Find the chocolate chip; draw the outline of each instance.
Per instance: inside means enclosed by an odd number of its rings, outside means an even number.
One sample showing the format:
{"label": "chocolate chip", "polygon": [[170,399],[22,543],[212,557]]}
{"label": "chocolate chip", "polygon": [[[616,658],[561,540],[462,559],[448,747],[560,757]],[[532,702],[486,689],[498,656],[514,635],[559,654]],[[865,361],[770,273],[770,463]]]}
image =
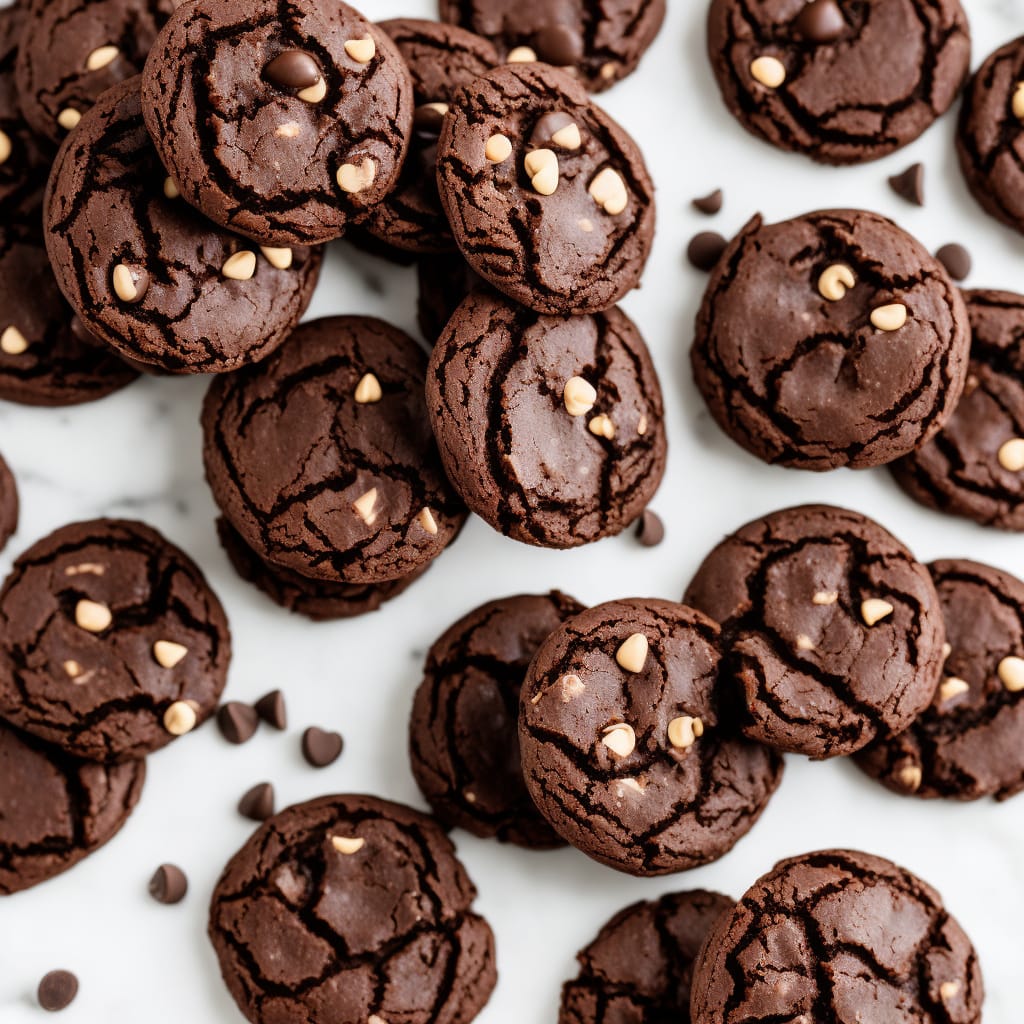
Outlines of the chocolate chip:
{"label": "chocolate chip", "polygon": [[284,730],[287,725],[287,716],[285,699],[282,691],[278,689],[270,692],[261,698],[255,703],[254,708],[260,718],[274,728]]}
{"label": "chocolate chip", "polygon": [[445,111],[443,110],[444,104],[428,103],[417,107],[414,112],[413,124],[414,130],[419,136],[429,139],[436,139],[440,134],[444,119]]}
{"label": "chocolate chip", "polygon": [[315,59],[303,50],[291,49],[282,52],[265,66],[263,72],[264,78],[272,84],[282,89],[295,90],[302,90],[316,85],[321,80],[321,71]]}
{"label": "chocolate chip", "polygon": [[715,265],[728,243],[723,236],[715,232],[700,232],[692,238],[687,249],[687,258],[692,265],[701,271],[710,271]]}
{"label": "chocolate chip", "polygon": [[63,1010],[73,1001],[78,991],[78,980],[74,974],[65,970],[55,970],[46,974],[39,983],[37,994],[40,1007],[45,1010],[53,1012]]}
{"label": "chocolate chip", "polygon": [[225,739],[234,744],[242,744],[252,738],[258,726],[259,716],[255,708],[236,701],[223,704],[218,710],[217,715],[218,726]]}
{"label": "chocolate chip", "polygon": [[185,897],[188,887],[188,882],[185,874],[178,866],[171,864],[163,864],[155,872],[149,882],[148,889],[151,896],[159,903],[169,905],[177,904]]}
{"label": "chocolate chip", "polygon": [[836,0],[813,0],[803,7],[795,22],[797,30],[804,38],[817,43],[833,42],[841,36],[847,27],[843,14]]}
{"label": "chocolate chip", "polygon": [[534,49],[541,60],[558,67],[574,65],[581,61],[584,55],[584,45],[579,33],[566,25],[549,25],[537,32],[534,37]]}
{"label": "chocolate chip", "polygon": [[554,141],[554,137],[562,130],[574,126],[575,122],[572,116],[562,111],[553,111],[543,115],[536,123],[531,133],[529,141],[532,146],[539,148],[549,147],[553,144],[558,145]]}
{"label": "chocolate chip", "polygon": [[939,248],[935,254],[936,258],[941,262],[951,277],[957,281],[962,281],[969,275],[972,267],[972,259],[968,250],[960,244],[954,243],[949,243]]}
{"label": "chocolate chip", "polygon": [[646,509],[637,522],[636,536],[641,544],[645,547],[655,547],[663,541],[665,534],[664,524],[660,517],[650,509]]}
{"label": "chocolate chip", "polygon": [[693,207],[704,214],[711,215],[717,214],[721,210],[723,203],[723,193],[721,189],[716,189],[706,196],[693,199],[692,202]]}
{"label": "chocolate chip", "polygon": [[899,174],[888,178],[888,183],[894,192],[909,202],[919,206],[924,206],[924,169],[922,163],[915,163]]}
{"label": "chocolate chip", "polygon": [[275,795],[273,786],[269,783],[261,783],[252,787],[243,795],[238,804],[238,810],[241,815],[252,820],[261,822],[274,815],[275,803]]}
{"label": "chocolate chip", "polygon": [[343,750],[343,740],[340,734],[326,731],[314,726],[307,729],[302,736],[302,753],[308,763],[314,767],[325,767],[337,760]]}

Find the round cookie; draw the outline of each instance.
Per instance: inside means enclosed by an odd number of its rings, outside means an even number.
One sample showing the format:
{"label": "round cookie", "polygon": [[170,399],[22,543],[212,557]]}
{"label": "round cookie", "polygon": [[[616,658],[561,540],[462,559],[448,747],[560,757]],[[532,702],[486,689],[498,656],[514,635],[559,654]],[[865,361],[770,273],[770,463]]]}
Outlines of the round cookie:
{"label": "round cookie", "polygon": [[427,405],[440,453],[450,479],[470,508],[497,530],[522,542],[554,548],[573,547],[619,533],[636,520],[656,492],[664,472],[667,449],[660,384],[647,348],[634,324],[617,308],[586,316],[540,316],[497,294],[476,292],[459,307],[433,349],[427,373]]}
{"label": "round cookie", "polygon": [[898,793],[928,798],[944,797],[969,801],[991,795],[1002,801],[1024,790],[1024,583],[1004,571],[966,560],[943,560],[930,565],[945,621],[949,655],[945,658],[943,678],[930,705],[899,735],[879,740],[858,754],[857,762],[864,771]]}
{"label": "round cookie", "polygon": [[416,254],[455,252],[456,246],[438,194],[436,168],[438,141],[446,107],[455,100],[456,92],[500,63],[497,51],[487,40],[452,25],[416,19],[400,18],[379,23],[379,27],[392,39],[406,63],[412,76],[415,108],[410,148],[395,189],[370,211],[358,226],[387,245]]}
{"label": "round cookie", "polygon": [[9,670],[0,674],[0,717],[73,755],[109,763],[132,760],[163,746],[213,715],[225,684],[230,652],[230,637],[224,611],[194,562],[150,527],[131,521],[103,519],[64,526],[35,544],[17,559],[0,592],[0,645],[10,661]]}
{"label": "round cookie", "polygon": [[214,380],[204,402],[202,417],[206,474],[218,505],[247,545],[264,560],[311,578],[339,583],[380,583],[404,577],[428,564],[455,538],[467,513],[446,479],[430,428],[423,392],[427,356],[409,336],[384,322],[367,317],[336,317],[307,322],[297,329],[290,342],[262,363]]}
{"label": "round cookie", "polygon": [[746,130],[781,149],[800,152],[825,164],[855,164],[877,159],[912,142],[951,106],[967,76],[970,57],[970,35],[966,16],[958,0],[887,0],[883,3],[840,3],[835,0],[765,0],[752,7],[743,0],[712,0],[708,13],[707,53],[725,105]]}
{"label": "round cookie", "polygon": [[904,730],[930,702],[941,673],[945,635],[941,610],[928,572],[899,541],[873,521],[857,513],[821,504],[781,510],[749,523],[720,543],[707,557],[687,589],[683,600],[721,623],[725,663],[743,732],[750,738],[780,750],[800,753],[818,759],[853,753],[877,737]]}
{"label": "round cookie", "polygon": [[15,478],[3,457],[0,454],[0,550],[2,550],[17,528],[19,508],[19,501]]}
{"label": "round cookie", "polygon": [[396,185],[412,128],[413,88],[406,65],[386,34],[345,3],[320,4],[313,0],[294,0],[285,7],[272,0],[198,0],[180,6],[159,36],[145,65],[142,90],[145,119],[163,164],[186,200],[215,222],[268,246],[286,246],[324,242],[343,234],[346,224],[381,201]]}
{"label": "round cookie", "polygon": [[228,371],[265,357],[289,335],[310,302],[319,275],[321,250],[303,247],[270,249],[252,244],[213,225],[171,191],[142,119],[138,77],[111,88],[85,115],[58,154],[50,179],[45,216],[46,244],[60,288],[89,330],[124,356],[170,373],[212,373]]}
{"label": "round cookie", "polygon": [[917,1024],[979,1024],[984,993],[981,969],[971,941],[944,907],[938,893],[910,872],[884,859],[855,851],[820,851],[783,861],[750,888],[732,911],[715,924],[693,971],[691,1015],[695,1024],[751,1024],[773,1021],[913,1021]]}
{"label": "round cookie", "polygon": [[943,268],[919,243],[882,216],[857,210],[818,211],[769,226],[756,215],[729,245],[711,275],[698,316],[691,358],[696,382],[715,420],[734,441],[766,462],[806,469],[863,468],[890,462],[923,444],[939,430],[956,406],[965,380],[970,341],[968,317],[962,299]]}
{"label": "round cookie", "polygon": [[138,74],[159,31],[175,9],[179,0],[31,0],[26,6],[25,28],[17,61],[17,78],[20,106],[27,123],[36,134],[56,146],[107,89]]}
{"label": "round cookie", "polygon": [[250,549],[226,519],[219,517],[216,525],[220,543],[237,574],[283,608],[318,622],[355,617],[378,610],[383,604],[402,593],[424,574],[426,567],[398,580],[375,584],[356,584],[334,583],[308,578],[293,571],[270,564]]}
{"label": "round cookie", "polygon": [[487,285],[469,266],[460,253],[434,255],[417,261],[417,322],[422,335],[429,345],[433,346],[450,319],[467,295],[476,288],[488,289]]}
{"label": "round cookie", "polygon": [[963,396],[941,431],[922,447],[889,466],[896,480],[911,497],[929,507],[1002,529],[1024,531],[1024,329],[1024,296],[1002,291],[970,291],[964,293],[972,330],[970,360]]}
{"label": "round cookie", "polygon": [[215,887],[210,906],[209,932],[225,982],[246,1018],[254,1024],[313,1024],[330,1021],[392,1021],[407,1024],[468,1024],[487,1002],[496,981],[493,936],[487,922],[471,910],[476,891],[444,833],[431,818],[409,808],[370,796],[329,796],[290,807],[264,822],[228,864]]}
{"label": "round cookie", "polygon": [[519,595],[486,603],[463,616],[434,643],[428,653],[422,681],[415,695],[410,723],[410,753],[413,776],[436,816],[448,827],[463,827],[477,836],[543,850],[563,844],[531,801],[523,781],[517,731],[520,689],[531,659],[549,634],[584,608],[577,601],[557,591],[546,595]]}
{"label": "round cookie", "polygon": [[696,610],[667,601],[634,599],[605,603],[568,621],[541,645],[526,676],[521,695],[520,744],[525,780],[535,802],[561,836],[595,860],[637,876],[664,874],[696,867],[721,857],[754,825],[781,779],[783,760],[772,751],[741,739],[719,705],[719,626]]}
{"label": "round cookie", "polygon": [[694,961],[714,923],[734,907],[734,900],[714,892],[695,890],[666,895],[652,902],[638,902],[622,910],[603,926],[596,938],[577,955],[581,970],[578,977],[563,986],[558,1024],[690,1024],[691,981]]}
{"label": "round cookie", "polygon": [[548,314],[592,313],[609,308],[638,284],[653,241],[655,219],[654,188],[638,146],[605,112],[591,102],[583,88],[565,73],[538,63],[497,68],[465,89],[446,114],[438,147],[438,182],[442,201],[459,248],[472,268],[488,282],[526,307]]}
{"label": "round cookie", "polygon": [[[30,888],[70,868],[111,839],[118,832],[137,803],[145,776],[145,763],[140,760],[112,766],[76,760],[56,745],[52,746],[0,722],[0,894],[7,895]],[[0,675],[7,671],[0,663]]]}
{"label": "round cookie", "polygon": [[593,92],[606,89],[632,72],[659,32],[666,13],[666,0],[617,0],[613,4],[597,0],[439,0],[440,17],[445,21],[456,23],[493,40],[506,58],[539,60],[568,71]]}

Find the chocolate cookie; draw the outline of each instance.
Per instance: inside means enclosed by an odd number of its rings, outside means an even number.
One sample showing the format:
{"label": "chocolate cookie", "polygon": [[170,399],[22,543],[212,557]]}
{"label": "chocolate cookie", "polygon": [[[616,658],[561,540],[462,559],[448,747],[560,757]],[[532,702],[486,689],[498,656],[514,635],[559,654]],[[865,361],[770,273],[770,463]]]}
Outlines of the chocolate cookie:
{"label": "chocolate cookie", "polygon": [[424,20],[401,18],[379,23],[396,45],[412,76],[415,108],[410,148],[395,189],[371,210],[359,226],[387,245],[414,253],[440,253],[457,251],[438,193],[436,168],[438,140],[445,113],[459,90],[500,63],[497,51],[487,40],[454,26]]}
{"label": "chocolate cookie", "polygon": [[559,67],[577,77],[593,92],[605,89],[632,72],[660,30],[666,11],[666,0],[617,0],[612,4],[601,0],[438,0],[442,20],[459,24],[493,40],[508,61],[540,61]]}
{"label": "chocolate cookie", "polygon": [[341,236],[348,222],[380,202],[396,185],[412,128],[413,89],[404,61],[386,34],[345,3],[320,4],[313,0],[294,0],[285,7],[274,0],[198,0],[181,5],[160,34],[145,66],[142,89],[145,119],[161,159],[184,198],[217,223],[268,246],[289,246],[322,242]]}
{"label": "chocolate cookie", "polygon": [[450,319],[467,295],[476,288],[490,288],[469,266],[461,253],[432,255],[417,261],[417,323],[424,338],[430,346],[434,345]]}
{"label": "chocolate cookie", "polygon": [[855,164],[879,158],[912,142],[951,106],[969,71],[970,39],[967,19],[958,0],[888,0],[884,3],[842,3],[837,0],[766,0],[753,7],[743,0],[712,0],[708,15],[707,52],[726,106],[747,130],[779,148],[801,152],[826,164]]}
{"label": "chocolate cookie", "polygon": [[[138,800],[145,776],[145,762],[136,761],[110,766],[74,759],[57,745],[52,746],[0,722],[0,894],[6,895],[27,889],[65,871],[111,839],[122,827]],[[0,654],[0,676],[7,674]]]}
{"label": "chocolate cookie", "polygon": [[208,930],[227,986],[246,1018],[254,1024],[321,1024],[328,1021],[393,1022],[404,1024],[468,1024],[488,1000],[496,980],[493,937],[487,922],[470,910],[476,893],[450,842],[432,819],[404,806],[367,796],[331,796],[290,807],[265,822],[227,865],[212,895]]}
{"label": "chocolate cookie", "polygon": [[911,725],[897,736],[880,740],[863,750],[856,761],[865,771],[896,792],[927,798],[943,797],[970,800],[992,795],[1001,801],[1024,790],[1024,583],[1004,571],[966,560],[945,560],[930,564],[945,621],[948,649],[942,680],[931,703]]}
{"label": "chocolate cookie", "polygon": [[474,270],[501,291],[531,309],[550,314],[589,313],[607,309],[637,285],[651,249],[655,220],[653,186],[637,144],[603,111],[591,102],[582,87],[563,72],[537,64],[498,67],[462,92],[446,114],[438,147],[438,180],[441,197],[457,244]]}
{"label": "chocolate cookie", "polygon": [[850,754],[877,737],[904,730],[929,703],[941,673],[945,635],[939,602],[927,571],[900,542],[873,521],[857,513],[819,504],[782,510],[747,524],[723,541],[705,558],[683,599],[721,623],[727,673],[745,735],[780,750],[802,753],[817,759]]}
{"label": "chocolate cookie", "polygon": [[886,218],[859,210],[832,210],[813,213],[771,226],[756,215],[730,244],[713,271],[697,319],[691,357],[696,381],[715,420],[738,444],[765,461],[804,469],[863,468],[889,462],[920,446],[939,430],[959,400],[965,378],[970,340],[967,313],[959,293],[940,264],[921,245]]}
{"label": "chocolate cookie", "polygon": [[175,9],[179,0],[32,0],[27,6],[24,32],[17,61],[17,79],[21,109],[28,124],[37,135],[57,145],[107,89],[138,74],[159,31]]}
{"label": "chocolate cookie", "polygon": [[18,494],[15,479],[5,460],[0,455],[0,550],[2,550],[17,528],[19,508]]}
{"label": "chocolate cookie", "polygon": [[666,895],[653,902],[638,902],[622,910],[605,924],[593,942],[576,955],[581,967],[578,978],[563,985],[558,1024],[690,1024],[690,1001],[693,964],[709,931],[717,920],[734,907],[734,900],[713,892],[696,890]]}
{"label": "chocolate cookie", "polygon": [[263,363],[214,380],[204,402],[202,417],[206,474],[218,505],[249,547],[264,560],[306,576],[338,583],[380,583],[405,577],[430,563],[457,534],[467,514],[444,474],[431,432],[423,395],[426,356],[411,338],[383,321],[362,317],[335,317],[304,323],[289,342]]}
{"label": "chocolate cookie", "polygon": [[131,521],[103,519],[65,526],[35,544],[18,558],[0,593],[0,644],[10,661],[9,671],[0,673],[0,715],[19,728],[62,747],[67,753],[104,762],[124,762],[157,749],[206,720],[215,710],[224,687],[230,654],[230,637],[223,609],[194,562],[150,527]]}
{"label": "chocolate cookie", "polygon": [[256,587],[278,605],[315,621],[329,621],[357,616],[376,611],[386,602],[402,593],[425,572],[426,567],[397,580],[376,584],[348,584],[312,579],[288,569],[273,565],[252,551],[226,519],[219,517],[216,526],[221,545],[239,576]]}
{"label": "chocolate cookie", "polygon": [[927,443],[890,467],[898,483],[912,498],[929,507],[1003,529],[1024,531],[1024,306],[1024,296],[1001,291],[972,291],[964,293],[972,331],[970,359],[963,396],[941,431]]}
{"label": "chocolate cookie", "polygon": [[316,248],[270,248],[253,244],[216,227],[184,202],[169,183],[150,140],[141,113],[138,77],[111,88],[85,115],[58,155],[50,180],[45,221],[47,247],[59,285],[89,330],[127,357],[171,373],[208,373],[228,371],[265,357],[289,335],[310,302],[318,277],[322,253]]}
{"label": "chocolate cookie", "polygon": [[520,691],[529,663],[547,635],[584,608],[577,601],[556,591],[546,595],[520,595],[486,603],[461,618],[435,642],[428,653],[422,681],[415,695],[410,724],[410,750],[413,775],[436,816],[448,827],[460,826],[479,836],[541,850],[562,844],[530,799],[523,780],[517,732]]}
{"label": "chocolate cookie", "polygon": [[493,293],[475,293],[462,304],[434,347],[427,374],[427,405],[447,474],[471,510],[501,532],[525,543],[565,549],[619,533],[637,519],[661,483],[666,459],[666,438],[659,380],[646,347],[634,324],[617,308],[586,316],[541,316]]}
{"label": "chocolate cookie", "polygon": [[724,915],[715,925],[694,970],[691,1012],[694,1024],[764,1024],[768,1022],[911,1021],[920,1024],[978,1024],[985,991],[977,955],[959,924],[945,909],[938,893],[918,877],[886,860],[858,852],[835,850],[812,853],[783,861],[748,890],[731,913]]}
{"label": "chocolate cookie", "polygon": [[718,704],[719,626],[696,610],[666,601],[638,599],[610,602],[591,609],[568,621],[541,645],[524,681],[521,700],[520,743],[526,784],[537,805],[561,835],[593,859],[634,875],[657,875],[696,867],[722,856],[753,826],[780,780],[784,763],[777,754],[740,738]]}

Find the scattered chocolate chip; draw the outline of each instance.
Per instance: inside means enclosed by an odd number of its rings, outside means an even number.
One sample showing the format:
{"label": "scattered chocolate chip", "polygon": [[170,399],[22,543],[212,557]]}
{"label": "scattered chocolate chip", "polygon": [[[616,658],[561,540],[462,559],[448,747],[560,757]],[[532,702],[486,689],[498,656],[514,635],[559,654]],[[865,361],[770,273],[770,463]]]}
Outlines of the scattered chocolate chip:
{"label": "scattered chocolate chip", "polygon": [[261,698],[255,703],[254,708],[260,718],[276,729],[283,730],[287,727],[287,715],[284,694],[279,689],[270,692]]}
{"label": "scattered chocolate chip", "polygon": [[919,206],[924,206],[924,169],[922,163],[915,163],[899,174],[888,178],[888,183],[895,193],[909,202]]}
{"label": "scattered chocolate chip", "polygon": [[820,43],[833,42],[843,34],[847,26],[841,10],[836,0],[813,0],[804,6],[796,20],[796,27],[801,36],[813,42]]}
{"label": "scattered chocolate chip", "polygon": [[188,881],[184,872],[174,864],[163,864],[155,872],[149,882],[148,889],[151,896],[159,903],[169,905],[177,904],[185,897],[188,887]]}
{"label": "scattered chocolate chip", "polygon": [[234,744],[242,744],[252,738],[258,726],[259,716],[255,708],[240,702],[234,701],[223,704],[218,710],[217,715],[218,726],[225,739]]}
{"label": "scattered chocolate chip", "polygon": [[238,804],[238,810],[241,815],[254,821],[262,822],[274,814],[275,804],[275,792],[271,783],[261,783],[252,787],[243,795]]}
{"label": "scattered chocolate chip", "polygon": [[279,88],[293,90],[301,90],[314,86],[320,81],[321,75],[320,68],[312,56],[302,50],[290,49],[282,52],[264,67],[263,74],[266,80]]}
{"label": "scattered chocolate chip", "polygon": [[703,197],[696,198],[692,200],[693,207],[702,213],[709,215],[717,214],[721,210],[723,203],[723,193],[721,189],[717,189]]}
{"label": "scattered chocolate chip", "polygon": [[307,729],[302,736],[302,753],[308,763],[314,767],[325,767],[337,760],[343,750],[343,740],[340,734],[326,731],[314,726]]}
{"label": "scattered chocolate chip", "polygon": [[578,32],[566,25],[547,25],[535,34],[533,41],[533,48],[542,60],[557,67],[565,67],[579,63],[584,55],[584,43]]}
{"label": "scattered chocolate chip", "polygon": [[39,983],[37,994],[39,1004],[42,1009],[53,1012],[65,1009],[74,999],[78,991],[78,978],[72,973],[65,970],[55,970],[46,974]]}
{"label": "scattered chocolate chip", "polygon": [[728,243],[723,236],[715,232],[700,232],[691,239],[687,249],[687,257],[691,265],[702,271],[710,271],[715,265]]}
{"label": "scattered chocolate chip", "polygon": [[935,256],[943,265],[951,277],[957,281],[962,281],[969,275],[972,267],[972,259],[968,250],[963,246],[957,243],[949,243],[937,249]]}
{"label": "scattered chocolate chip", "polygon": [[650,509],[646,509],[637,522],[636,536],[644,547],[655,547],[663,541],[665,534],[665,527],[660,517]]}

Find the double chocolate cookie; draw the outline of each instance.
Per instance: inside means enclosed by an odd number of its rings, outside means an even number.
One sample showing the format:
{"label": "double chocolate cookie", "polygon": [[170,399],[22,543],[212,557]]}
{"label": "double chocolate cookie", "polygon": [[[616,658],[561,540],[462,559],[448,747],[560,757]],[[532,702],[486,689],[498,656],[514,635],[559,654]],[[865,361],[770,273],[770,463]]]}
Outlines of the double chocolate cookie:
{"label": "double chocolate cookie", "polygon": [[306,576],[337,583],[380,583],[405,577],[428,564],[457,534],[467,513],[446,479],[432,435],[424,398],[426,355],[409,336],[382,321],[359,317],[334,317],[301,324],[288,343],[262,363],[215,379],[205,399],[202,416],[206,474],[219,507],[250,549],[266,561]]}
{"label": "double chocolate cookie", "polygon": [[834,0],[767,0],[752,6],[744,0],[712,0],[708,14],[707,53],[726,106],[747,130],[781,149],[801,152],[827,164],[852,164],[876,159],[913,141],[951,106],[969,71],[970,37],[966,15],[957,0],[887,0],[883,3],[851,3]]}
{"label": "double chocolate cookie", "polygon": [[899,541],[872,520],[853,512],[821,504],[778,511],[744,526],[713,549],[687,589],[684,600],[721,623],[726,669],[745,735],[775,748],[821,758],[850,754],[876,738],[904,730],[930,702],[942,670],[944,631],[941,609],[928,572]]}
{"label": "double chocolate cookie", "polygon": [[964,293],[972,331],[969,368],[962,398],[942,430],[919,449],[890,466],[900,486],[917,501],[929,507],[1003,529],[1024,531],[1024,296],[1002,291],[972,291]]}
{"label": "double chocolate cookie", "polygon": [[1024,583],[1004,571],[966,560],[943,560],[930,565],[946,625],[947,648],[942,679],[929,706],[899,735],[879,740],[860,753],[857,764],[897,793],[970,800],[992,795],[1001,800],[1024,790]]}
{"label": "double chocolate cookie", "polygon": [[542,316],[491,292],[477,292],[459,307],[433,349],[427,375],[427,405],[445,469],[468,506],[497,530],[522,542],[565,549],[619,533],[638,518],[657,489],[664,471],[667,448],[660,385],[647,348],[633,323],[617,308],[585,316]]}
{"label": "double chocolate cookie", "polygon": [[274,0],[198,0],[180,6],[159,36],[146,63],[142,85],[144,116],[162,162],[184,198],[215,222],[268,246],[289,246],[322,242],[341,236],[348,222],[380,202],[396,185],[412,128],[413,90],[407,66],[386,34],[347,4],[297,0],[283,6]]}
{"label": "double chocolate cookie", "polygon": [[766,462],[806,469],[863,468],[889,462],[920,446],[939,430],[957,405],[966,375],[970,335],[965,304],[942,266],[917,242],[889,220],[862,210],[818,211],[771,226],[754,217],[726,249],[712,273],[697,320],[691,357],[696,381],[715,420],[733,440]]}
{"label": "double chocolate cookie", "polygon": [[655,223],[654,188],[637,144],[603,111],[592,103],[584,89],[565,73],[541,64],[516,64],[496,69],[464,89],[446,114],[438,147],[438,184],[456,242],[475,272],[527,308],[550,314],[590,313],[607,309],[637,285],[651,249]]}
{"label": "double chocolate cookie", "polygon": [[5,460],[0,454],[0,550],[2,550],[17,528],[19,509],[19,499],[15,479]]}
{"label": "double chocolate cookie", "polygon": [[694,968],[692,1010],[693,1024],[765,1024],[769,1022],[912,1021],[916,1024],[978,1024],[985,991],[977,955],[963,929],[945,909],[937,892],[910,872],[880,858],[852,851],[821,851],[783,861],[751,887],[731,912],[718,919]]}
{"label": "double chocolate cookie", "polygon": [[479,836],[541,849],[562,844],[530,799],[523,780],[517,731],[520,690],[531,659],[547,636],[584,607],[559,591],[544,595],[521,595],[485,603],[459,620],[435,642],[428,653],[422,681],[415,696],[410,724],[411,765],[417,784],[436,815],[446,826],[460,826]]}
{"label": "double chocolate cookie", "polygon": [[230,861],[213,891],[208,929],[227,986],[246,1018],[254,1024],[303,1024],[316,1021],[400,1022],[407,1024],[468,1024],[487,1002],[496,981],[491,927],[470,909],[476,893],[449,840],[432,819],[406,807],[367,796],[331,796],[294,806],[268,819]]}
{"label": "double chocolate cookie", "polygon": [[0,664],[0,715],[16,726],[62,748],[67,753],[104,762],[119,762],[140,757],[189,731],[213,713],[225,685],[231,641],[223,609],[195,564],[154,530],[140,523],[106,519],[67,525],[38,542],[18,558],[0,593],[0,644],[7,661]]}
{"label": "double chocolate cookie", "polygon": [[666,895],[655,901],[636,903],[622,910],[605,924],[593,942],[579,952],[580,975],[563,986],[558,1024],[690,1024],[691,981],[695,959],[714,923],[734,907],[734,900],[717,893],[695,890]]}
{"label": "double chocolate cookie", "polygon": [[564,623],[538,649],[521,691],[520,746],[527,787],[538,806],[564,839],[598,861],[634,875],[657,875],[696,867],[722,856],[753,826],[780,781],[783,765],[778,754],[740,738],[719,705],[719,626],[698,611],[664,600],[623,600],[597,606]]}

